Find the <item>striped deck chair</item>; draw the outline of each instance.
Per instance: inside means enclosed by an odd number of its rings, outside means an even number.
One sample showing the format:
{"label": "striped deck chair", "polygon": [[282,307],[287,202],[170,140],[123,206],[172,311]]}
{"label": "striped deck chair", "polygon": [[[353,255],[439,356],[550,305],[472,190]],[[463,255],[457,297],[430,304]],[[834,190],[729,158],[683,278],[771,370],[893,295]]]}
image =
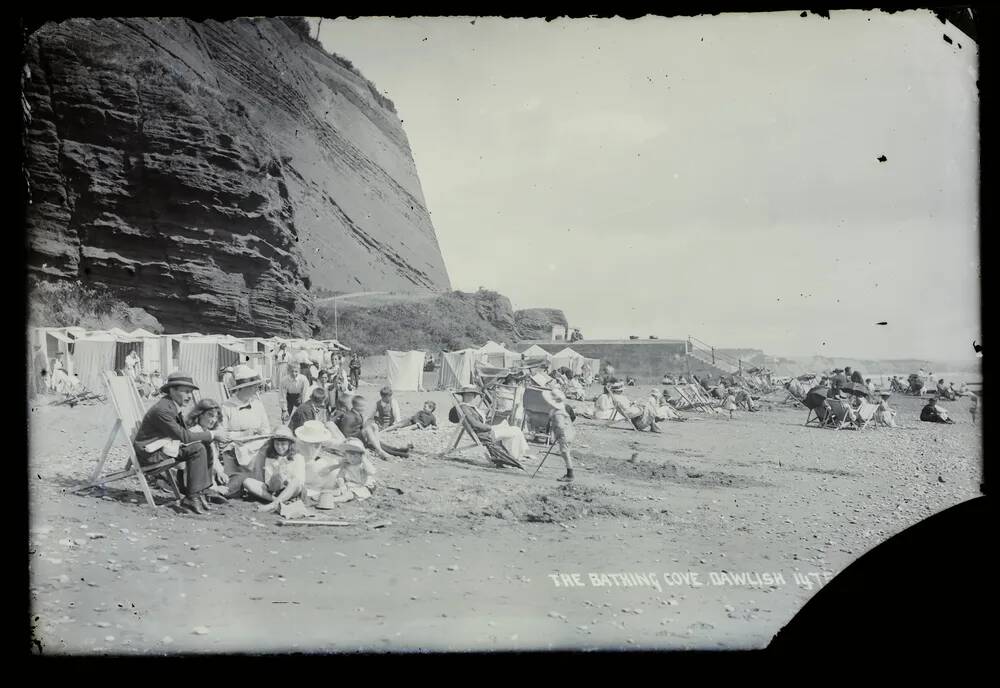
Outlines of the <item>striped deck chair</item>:
{"label": "striped deck chair", "polygon": [[875,418],[879,405],[864,401],[856,411],[856,417],[853,425],[859,429],[865,429],[870,428],[877,429],[877,424]]}
{"label": "striped deck chair", "polygon": [[458,449],[463,435],[468,435],[473,441],[473,443],[461,449],[477,446],[482,448],[486,453],[488,460],[495,464],[512,466],[524,470],[524,466],[507,452],[500,442],[485,442],[479,438],[471,425],[462,405],[461,399],[457,393],[451,393],[453,407],[459,419],[459,427],[456,433],[454,441],[449,449],[439,455],[442,459]]}
{"label": "striped deck chair", "polygon": [[[129,376],[118,376],[112,371],[104,371],[103,378],[117,417],[96,468],[87,484],[73,491],[78,493],[132,476],[137,478],[148,505],[153,507],[157,506],[147,480],[147,476],[152,477],[165,472],[175,497],[174,503],[179,502],[182,497],[172,472],[167,470],[177,465],[178,461],[171,459],[149,466],[143,466],[139,463],[134,446],[133,441],[145,414],[145,407],[134,382]],[[110,451],[120,432],[124,436],[128,448],[129,457],[124,469],[101,477]]]}

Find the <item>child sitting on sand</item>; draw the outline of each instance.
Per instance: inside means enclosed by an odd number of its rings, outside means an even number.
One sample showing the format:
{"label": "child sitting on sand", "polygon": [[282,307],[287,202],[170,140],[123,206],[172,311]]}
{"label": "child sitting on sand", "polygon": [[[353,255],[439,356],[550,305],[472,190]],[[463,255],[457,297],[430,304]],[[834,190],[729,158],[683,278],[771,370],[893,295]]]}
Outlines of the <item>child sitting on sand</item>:
{"label": "child sitting on sand", "polygon": [[317,508],[326,509],[332,508],[332,504],[350,501],[354,499],[363,500],[370,497],[376,485],[374,477],[376,469],[367,459],[365,447],[359,439],[351,438],[333,449],[343,454],[344,458],[334,466],[335,473],[332,486],[325,488],[320,495]]}
{"label": "child sitting on sand", "polygon": [[883,393],[879,395],[881,397],[875,417],[877,425],[883,425],[889,427],[896,427],[895,421],[896,411],[890,408],[888,402],[890,395],[889,393]]}
{"label": "child sitting on sand", "polygon": [[[296,437],[287,425],[281,425],[276,428],[267,444],[260,450],[251,465],[250,475],[242,479],[242,487],[246,494],[267,502],[258,508],[262,511],[269,512],[278,509],[281,504],[303,495],[306,481],[305,470],[305,461],[303,455],[293,451]],[[307,423],[318,423],[318,421],[307,421]]]}

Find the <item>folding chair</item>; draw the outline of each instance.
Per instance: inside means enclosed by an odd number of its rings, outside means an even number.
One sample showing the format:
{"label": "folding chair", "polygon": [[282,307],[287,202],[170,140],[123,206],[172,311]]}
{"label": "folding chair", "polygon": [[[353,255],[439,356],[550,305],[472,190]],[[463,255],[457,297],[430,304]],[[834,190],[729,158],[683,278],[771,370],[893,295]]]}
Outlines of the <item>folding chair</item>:
{"label": "folding chair", "polygon": [[831,411],[832,420],[827,425],[837,430],[855,427],[852,421],[852,410],[849,404],[843,400],[839,399],[828,399],[827,402]]}
{"label": "folding chair", "polygon": [[861,405],[856,411],[855,427],[860,430],[871,428],[877,429],[877,424],[875,420],[876,413],[879,405],[865,401]]}
{"label": "folding chair", "polygon": [[553,407],[545,401],[542,395],[545,390],[537,387],[527,386],[522,399],[523,417],[520,428],[527,433],[531,433],[532,440],[537,442],[540,435],[544,435],[546,447],[551,443],[550,413]]}
{"label": "folding chair", "polygon": [[522,464],[508,454],[503,447],[489,446],[483,443],[474,430],[462,406],[460,397],[455,393],[451,393],[453,406],[460,420],[458,429],[451,447],[439,456],[444,457],[457,450],[463,435],[467,434],[474,443],[461,448],[463,449],[478,446],[486,452],[487,458],[490,462],[500,464],[513,466],[525,470]]}
{"label": "folding chair", "polygon": [[[815,409],[807,407],[809,410],[805,424],[807,426],[814,424],[818,427],[824,427],[828,426],[833,418],[833,414],[827,402],[823,405]],[[821,415],[820,409],[824,409]],[[804,401],[801,402],[805,405]]]}
{"label": "folding chair", "polygon": [[[180,501],[182,497],[174,476],[168,469],[181,463],[175,459],[169,459],[150,466],[142,466],[138,460],[133,441],[144,416],[144,406],[133,380],[127,376],[118,376],[112,371],[104,371],[103,378],[117,416],[116,420],[97,466],[87,484],[73,491],[78,493],[132,476],[137,478],[148,505],[153,507],[157,506],[146,478],[165,472],[175,497],[174,503]],[[110,451],[120,431],[123,434],[129,451],[129,457],[124,469],[102,477],[102,473]]]}

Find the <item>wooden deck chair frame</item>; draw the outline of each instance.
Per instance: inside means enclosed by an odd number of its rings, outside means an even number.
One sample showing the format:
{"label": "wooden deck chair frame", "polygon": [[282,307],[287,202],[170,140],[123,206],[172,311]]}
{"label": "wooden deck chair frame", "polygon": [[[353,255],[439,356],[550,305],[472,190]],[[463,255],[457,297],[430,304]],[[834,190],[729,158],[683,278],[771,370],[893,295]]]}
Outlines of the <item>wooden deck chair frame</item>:
{"label": "wooden deck chair frame", "polygon": [[[869,429],[877,429],[878,425],[876,421],[876,416],[878,408],[878,404],[874,404],[870,402],[866,402],[863,406],[856,410],[856,415],[857,419],[854,424],[856,428],[860,430]],[[861,410],[870,407],[871,407],[871,414],[869,418],[865,419],[861,417]]]}
{"label": "wooden deck chair frame", "polygon": [[835,402],[839,405],[849,408],[848,404],[842,400],[836,399],[829,399],[827,402],[831,404],[832,414],[832,420],[827,423],[827,426],[837,430],[856,427],[852,420],[851,420],[849,411],[845,411],[844,415],[842,419],[838,419],[837,414],[837,410],[833,407]]}
{"label": "wooden deck chair frame", "polygon": [[830,425],[833,419],[832,411],[823,418],[820,418],[815,409],[807,407],[809,410],[805,424],[806,426],[815,425],[818,427],[825,427]]}
{"label": "wooden deck chair frame", "polygon": [[[103,377],[108,394],[116,413],[117,417],[98,463],[88,483],[73,492],[81,492],[132,476],[137,478],[148,505],[152,507],[158,506],[154,499],[147,480],[147,476],[152,477],[165,472],[175,497],[174,503],[179,502],[182,497],[174,476],[169,469],[181,463],[172,459],[148,466],[141,465],[136,454],[133,440],[145,413],[145,407],[133,380],[127,376],[118,376],[112,371],[104,371]],[[124,469],[102,476],[105,464],[111,449],[120,432],[124,436],[130,454]]]}
{"label": "wooden deck chair frame", "polygon": [[635,424],[631,417],[628,417],[621,413],[616,405],[610,418],[605,425],[608,427],[612,426],[615,422],[621,418],[623,418],[629,421],[630,429],[640,433],[639,428]]}
{"label": "wooden deck chair frame", "polygon": [[459,445],[463,435],[468,435],[474,443],[461,448],[464,449],[476,446],[480,447],[485,454],[488,460],[492,463],[492,457],[472,428],[464,411],[461,407],[461,399],[457,393],[451,392],[452,403],[460,420],[459,427],[449,448],[439,456],[445,457],[459,449]]}

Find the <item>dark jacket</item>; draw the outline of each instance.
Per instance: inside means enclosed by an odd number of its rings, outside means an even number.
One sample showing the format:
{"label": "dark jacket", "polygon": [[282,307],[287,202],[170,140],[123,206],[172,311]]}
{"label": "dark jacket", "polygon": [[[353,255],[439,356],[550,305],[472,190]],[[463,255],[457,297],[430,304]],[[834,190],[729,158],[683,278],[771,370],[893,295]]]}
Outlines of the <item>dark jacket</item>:
{"label": "dark jacket", "polygon": [[288,425],[293,432],[307,421],[314,420],[319,420],[325,423],[328,417],[325,405],[318,406],[314,401],[311,400],[299,405],[289,420]]}
{"label": "dark jacket", "polygon": [[342,413],[338,413],[335,417],[334,422],[341,431],[345,438],[351,438],[362,439],[362,432],[365,423],[363,416],[352,409]]}
{"label": "dark jacket", "polygon": [[151,441],[163,438],[178,440],[183,444],[199,442],[210,442],[212,438],[211,432],[193,432],[186,428],[180,411],[174,402],[168,397],[163,397],[147,411],[136,434],[134,443],[142,456],[142,448]]}

